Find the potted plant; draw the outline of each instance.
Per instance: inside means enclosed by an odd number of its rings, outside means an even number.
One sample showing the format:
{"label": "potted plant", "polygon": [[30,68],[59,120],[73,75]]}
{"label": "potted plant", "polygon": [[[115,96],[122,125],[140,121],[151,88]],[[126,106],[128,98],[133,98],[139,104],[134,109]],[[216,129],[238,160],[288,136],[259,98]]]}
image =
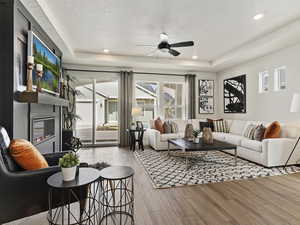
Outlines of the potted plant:
{"label": "potted plant", "polygon": [[63,83],[61,84],[62,88],[61,93],[61,97],[62,97],[69,101],[69,105],[67,107],[63,107],[62,112],[63,120],[62,141],[62,149],[63,151],[68,150],[70,150],[69,146],[73,136],[73,131],[75,126],[75,122],[80,119],[82,119],[76,113],[75,107],[76,105],[76,97],[79,96],[84,95],[81,92],[73,87],[77,81],[74,77],[72,77],[64,72],[63,77],[64,75]]}
{"label": "potted plant", "polygon": [[77,166],[79,165],[79,156],[73,153],[68,153],[63,156],[63,157],[59,159],[59,164],[61,168],[64,182],[65,181],[71,181],[75,179]]}
{"label": "potted plant", "polygon": [[193,130],[194,142],[195,143],[199,143],[200,141],[199,134],[200,136],[201,131],[199,130]]}

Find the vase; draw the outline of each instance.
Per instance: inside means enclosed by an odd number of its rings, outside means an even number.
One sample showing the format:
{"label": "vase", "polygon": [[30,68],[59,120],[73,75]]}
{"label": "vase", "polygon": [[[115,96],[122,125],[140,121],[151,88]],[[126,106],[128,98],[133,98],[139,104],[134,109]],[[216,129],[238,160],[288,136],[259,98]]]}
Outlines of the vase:
{"label": "vase", "polygon": [[73,167],[67,168],[61,167],[63,178],[64,181],[71,181],[75,179],[76,175],[77,166],[75,166]]}
{"label": "vase", "polygon": [[185,129],[185,133],[184,137],[189,140],[191,140],[189,139],[193,140],[193,129],[194,131],[193,126],[192,124],[187,124]]}
{"label": "vase", "polygon": [[213,135],[211,129],[212,128],[203,128],[203,130],[202,139],[203,143],[208,144],[213,144]]}
{"label": "vase", "polygon": [[194,138],[194,143],[200,143],[200,139],[201,138],[198,137]]}

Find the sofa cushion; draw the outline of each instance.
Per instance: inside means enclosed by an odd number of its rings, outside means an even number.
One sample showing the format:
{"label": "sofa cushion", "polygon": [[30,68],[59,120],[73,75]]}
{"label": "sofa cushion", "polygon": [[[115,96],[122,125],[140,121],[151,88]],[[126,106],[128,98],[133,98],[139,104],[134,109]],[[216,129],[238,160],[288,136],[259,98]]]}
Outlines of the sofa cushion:
{"label": "sofa cushion", "polygon": [[243,133],[244,129],[245,129],[246,121],[238,120],[233,120],[231,125],[230,128],[230,133],[237,135],[241,135],[242,137]]}
{"label": "sofa cushion", "polygon": [[170,133],[166,134],[161,134],[160,140],[163,142],[165,142],[169,140],[170,139],[183,138],[184,134],[182,133]]}
{"label": "sofa cushion", "polygon": [[279,135],[283,138],[298,138],[300,134],[300,126],[299,126],[292,124],[281,124],[281,135]]}
{"label": "sofa cushion", "polygon": [[241,146],[247,148],[258,152],[262,152],[262,142],[254,140],[244,139],[242,139],[241,142]]}
{"label": "sofa cushion", "polygon": [[17,163],[19,165],[24,169],[27,170],[36,170],[49,167],[47,162],[43,156],[41,154],[29,141],[22,139],[15,139],[11,141],[9,149],[10,149],[10,154],[12,157]]}
{"label": "sofa cushion", "polygon": [[188,123],[187,120],[183,120],[178,119],[174,120],[171,121],[175,122],[178,126],[178,132],[184,132],[187,124]]}
{"label": "sofa cushion", "polygon": [[225,136],[229,134],[225,133],[219,132],[213,132],[213,138],[220,141],[225,141]]}
{"label": "sofa cushion", "polygon": [[247,139],[242,136],[233,134],[228,134],[226,135],[225,136],[225,141],[231,144],[233,144],[239,146],[241,145],[241,141],[244,139]]}
{"label": "sofa cushion", "polygon": [[269,125],[266,129],[264,135],[264,139],[273,138],[278,138],[280,137],[281,129],[280,123],[277,121],[275,121]]}

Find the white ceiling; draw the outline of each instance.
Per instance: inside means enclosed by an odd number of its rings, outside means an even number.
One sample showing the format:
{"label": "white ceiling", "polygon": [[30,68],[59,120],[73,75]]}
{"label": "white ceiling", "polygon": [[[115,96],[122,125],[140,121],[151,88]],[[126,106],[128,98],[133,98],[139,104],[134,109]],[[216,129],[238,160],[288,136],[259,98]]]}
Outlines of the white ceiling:
{"label": "white ceiling", "polygon": [[[144,66],[192,70],[219,70],[243,61],[263,55],[300,41],[300,29],[294,29],[300,22],[300,0],[294,0],[126,0],[90,0],[86,1],[78,0],[22,0],[26,7],[47,27],[55,28],[57,32],[50,31],[52,36],[59,37],[64,43],[64,47],[67,46],[65,54],[65,61],[69,63],[78,63],[95,65],[140,67]],[[167,55],[156,53],[152,58],[146,55],[155,47],[143,46],[136,46],[145,44],[156,45],[159,41],[159,35],[162,31],[169,34],[170,42],[188,41],[192,39],[195,43],[194,47],[176,49],[183,53],[175,59]],[[262,12],[266,15],[262,20],[256,21],[252,19],[254,15]],[[110,55],[103,54],[103,49],[110,49]],[[194,55],[198,55],[197,61],[190,58]],[[42,20],[41,16],[48,18]],[[267,36],[269,40],[263,40]]]}

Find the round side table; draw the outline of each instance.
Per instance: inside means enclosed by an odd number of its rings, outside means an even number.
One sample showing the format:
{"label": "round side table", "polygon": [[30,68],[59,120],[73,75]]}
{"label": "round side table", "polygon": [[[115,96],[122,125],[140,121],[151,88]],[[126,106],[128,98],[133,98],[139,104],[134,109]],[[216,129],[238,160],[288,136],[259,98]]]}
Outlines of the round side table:
{"label": "round side table", "polygon": [[[67,182],[63,181],[62,173],[60,172],[54,174],[47,179],[47,183],[49,186],[49,204],[48,221],[50,225],[79,225],[85,224],[94,225],[99,224],[99,202],[97,197],[99,189],[99,182],[100,171],[92,168],[79,168],[79,173],[76,177],[74,181],[69,181]],[[57,205],[53,205],[53,199],[60,198],[60,203]],[[75,204],[78,202],[80,204]]]}
{"label": "round side table", "polygon": [[108,167],[100,171],[100,175],[101,179],[100,184],[101,185],[100,192],[100,210],[101,214],[100,219],[100,225],[102,224],[106,225],[110,224],[117,225],[133,225],[134,223],[134,171],[131,167],[123,166],[111,166],[113,167]]}

